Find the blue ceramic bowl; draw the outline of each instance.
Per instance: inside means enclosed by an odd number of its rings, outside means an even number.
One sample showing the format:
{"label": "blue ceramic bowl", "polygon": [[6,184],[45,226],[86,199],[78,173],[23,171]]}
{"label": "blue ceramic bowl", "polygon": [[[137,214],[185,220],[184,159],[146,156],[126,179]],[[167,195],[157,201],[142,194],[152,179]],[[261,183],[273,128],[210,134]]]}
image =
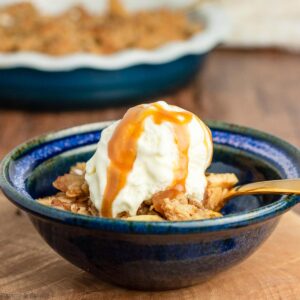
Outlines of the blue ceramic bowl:
{"label": "blue ceramic bowl", "polygon": [[[69,129],[36,138],[16,148],[2,162],[0,178],[1,186],[8,199],[27,212],[35,227],[48,244],[60,255],[77,266],[96,275],[99,279],[111,282],[129,288],[151,290],[173,289],[192,285],[206,280],[218,273],[242,261],[251,254],[265,241],[275,228],[281,215],[300,201],[298,196],[249,196],[232,199],[223,209],[224,217],[218,219],[180,222],[138,222],[96,217],[82,216],[44,206],[36,202],[35,198],[55,193],[51,183],[56,177],[66,172],[75,162],[87,160],[92,154],[103,128],[110,123],[98,123]],[[217,122],[210,122],[215,146],[215,151],[211,170],[215,172],[233,172],[237,174],[241,183],[267,179],[290,178],[300,177],[300,154],[298,149],[277,138],[255,130]]]}

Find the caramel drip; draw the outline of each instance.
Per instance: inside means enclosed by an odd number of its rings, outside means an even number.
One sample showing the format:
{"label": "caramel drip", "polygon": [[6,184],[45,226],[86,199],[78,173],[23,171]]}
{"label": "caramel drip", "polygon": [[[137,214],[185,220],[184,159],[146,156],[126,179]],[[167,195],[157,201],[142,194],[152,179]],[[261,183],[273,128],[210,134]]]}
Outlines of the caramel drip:
{"label": "caramel drip", "polygon": [[172,124],[174,132],[174,136],[175,142],[178,148],[179,157],[178,164],[174,170],[174,179],[168,190],[173,190],[177,192],[185,192],[185,183],[188,173],[188,152],[190,141],[188,128],[188,124],[192,119],[193,115],[185,111],[173,111],[165,110],[158,102],[147,106],[141,105],[129,109],[117,126],[108,145],[108,155],[110,159],[110,164],[107,170],[107,181],[101,211],[101,215],[105,217],[112,217],[112,205],[114,200],[125,185],[129,173],[132,169],[137,155],[137,142],[144,130],[144,122],[146,118],[151,116],[156,124],[160,124],[163,122],[168,122]]}

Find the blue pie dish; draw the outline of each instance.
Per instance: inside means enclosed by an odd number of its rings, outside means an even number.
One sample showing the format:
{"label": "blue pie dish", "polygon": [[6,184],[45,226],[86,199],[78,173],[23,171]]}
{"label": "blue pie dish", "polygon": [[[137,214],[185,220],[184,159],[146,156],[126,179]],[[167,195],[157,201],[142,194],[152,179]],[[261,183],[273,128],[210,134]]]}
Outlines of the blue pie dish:
{"label": "blue pie dish", "polygon": [[[19,146],[5,157],[1,166],[0,182],[2,190],[10,201],[27,212],[36,229],[48,244],[60,255],[75,265],[93,274],[102,280],[132,289],[153,290],[161,290],[181,288],[206,281],[214,275],[239,263],[254,252],[270,235],[275,228],[282,214],[298,203],[300,198],[295,196],[246,196],[232,199],[224,208],[222,218],[195,221],[173,222],[142,222],[78,215],[44,206],[35,201],[36,198],[52,194],[56,192],[51,183],[56,177],[68,171],[69,167],[79,161],[85,161],[91,157],[102,131],[109,123],[96,123],[48,134],[34,139]],[[210,172],[234,172],[238,176],[241,183],[272,179],[300,177],[300,153],[298,149],[275,137],[252,129],[216,122],[207,123],[212,130],[215,152]]]}
{"label": "blue pie dish", "polygon": [[145,63],[124,68],[112,70],[98,69],[94,67],[81,67],[77,69],[53,71],[40,70],[30,67],[21,67],[0,69],[0,105],[7,107],[50,109],[58,108],[67,109],[75,109],[121,105],[125,103],[132,103],[165,95],[185,85],[192,79],[201,67],[207,55],[207,53],[196,55],[188,55],[169,62],[158,64]]}

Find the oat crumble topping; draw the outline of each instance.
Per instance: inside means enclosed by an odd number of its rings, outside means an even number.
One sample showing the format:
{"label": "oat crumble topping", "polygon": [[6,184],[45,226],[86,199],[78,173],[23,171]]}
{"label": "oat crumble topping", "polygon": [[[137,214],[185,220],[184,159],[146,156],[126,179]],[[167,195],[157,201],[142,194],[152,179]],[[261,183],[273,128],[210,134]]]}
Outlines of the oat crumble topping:
{"label": "oat crumble topping", "polygon": [[202,26],[198,23],[190,21],[182,11],[174,11],[165,9],[161,9],[153,11],[142,11],[130,14],[121,6],[118,0],[110,0],[110,10],[104,15],[95,15],[88,12],[81,6],[75,6],[60,15],[54,16],[45,16],[38,12],[32,4],[25,2],[11,5],[0,8],[0,52],[8,52],[29,51],[40,52],[51,55],[65,55],[80,52],[99,54],[110,54],[119,51],[131,48],[152,49],[172,41],[186,40],[196,33],[202,30]]}
{"label": "oat crumble topping", "polygon": [[[184,194],[179,194],[173,197],[154,197],[143,202],[139,208],[136,216],[130,216],[126,211],[118,215],[118,218],[130,220],[155,221],[172,221],[195,220],[222,217],[220,211],[224,204],[224,197],[230,188],[232,188],[238,181],[237,177],[231,173],[221,174],[211,173],[207,175],[207,185],[206,196],[203,202],[200,202],[196,199],[187,198]],[[60,191],[55,195],[46,197],[37,200],[39,203],[59,209],[85,215],[94,216],[100,215],[90,199],[88,186],[85,180],[85,163],[77,163],[75,166],[71,167],[70,172],[62,176],[60,176],[53,182],[53,186]]]}

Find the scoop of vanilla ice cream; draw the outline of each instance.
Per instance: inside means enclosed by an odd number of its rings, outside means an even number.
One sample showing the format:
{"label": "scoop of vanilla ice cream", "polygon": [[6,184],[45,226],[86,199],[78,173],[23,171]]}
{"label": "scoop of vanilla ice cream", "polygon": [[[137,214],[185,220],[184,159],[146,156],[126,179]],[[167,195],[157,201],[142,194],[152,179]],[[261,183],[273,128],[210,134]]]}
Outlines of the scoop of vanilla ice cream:
{"label": "scoop of vanilla ice cream", "polygon": [[[164,191],[171,185],[174,178],[174,167],[178,159],[179,153],[174,137],[174,131],[171,123],[167,122],[156,124],[151,116],[145,119],[143,131],[137,142],[137,155],[134,162],[132,170],[128,173],[126,184],[120,191],[114,200],[112,206],[112,216],[115,217],[122,212],[127,212],[132,216],[136,215],[138,209],[142,202],[150,198],[158,192]],[[212,155],[213,147],[210,135],[209,129],[194,116],[188,124],[188,129],[190,136],[190,143],[188,153],[188,174],[185,183],[185,193],[189,196],[201,201],[203,200],[206,187],[206,181],[205,172],[210,163]],[[86,171],[86,180],[89,186],[91,200],[100,212],[107,181],[107,172],[110,161],[108,153],[108,144],[114,132],[120,121],[117,121],[105,129],[103,131],[95,153],[91,159],[87,162]],[[180,108],[175,106],[171,106],[164,102],[159,102],[164,109],[171,111],[185,111]]]}

